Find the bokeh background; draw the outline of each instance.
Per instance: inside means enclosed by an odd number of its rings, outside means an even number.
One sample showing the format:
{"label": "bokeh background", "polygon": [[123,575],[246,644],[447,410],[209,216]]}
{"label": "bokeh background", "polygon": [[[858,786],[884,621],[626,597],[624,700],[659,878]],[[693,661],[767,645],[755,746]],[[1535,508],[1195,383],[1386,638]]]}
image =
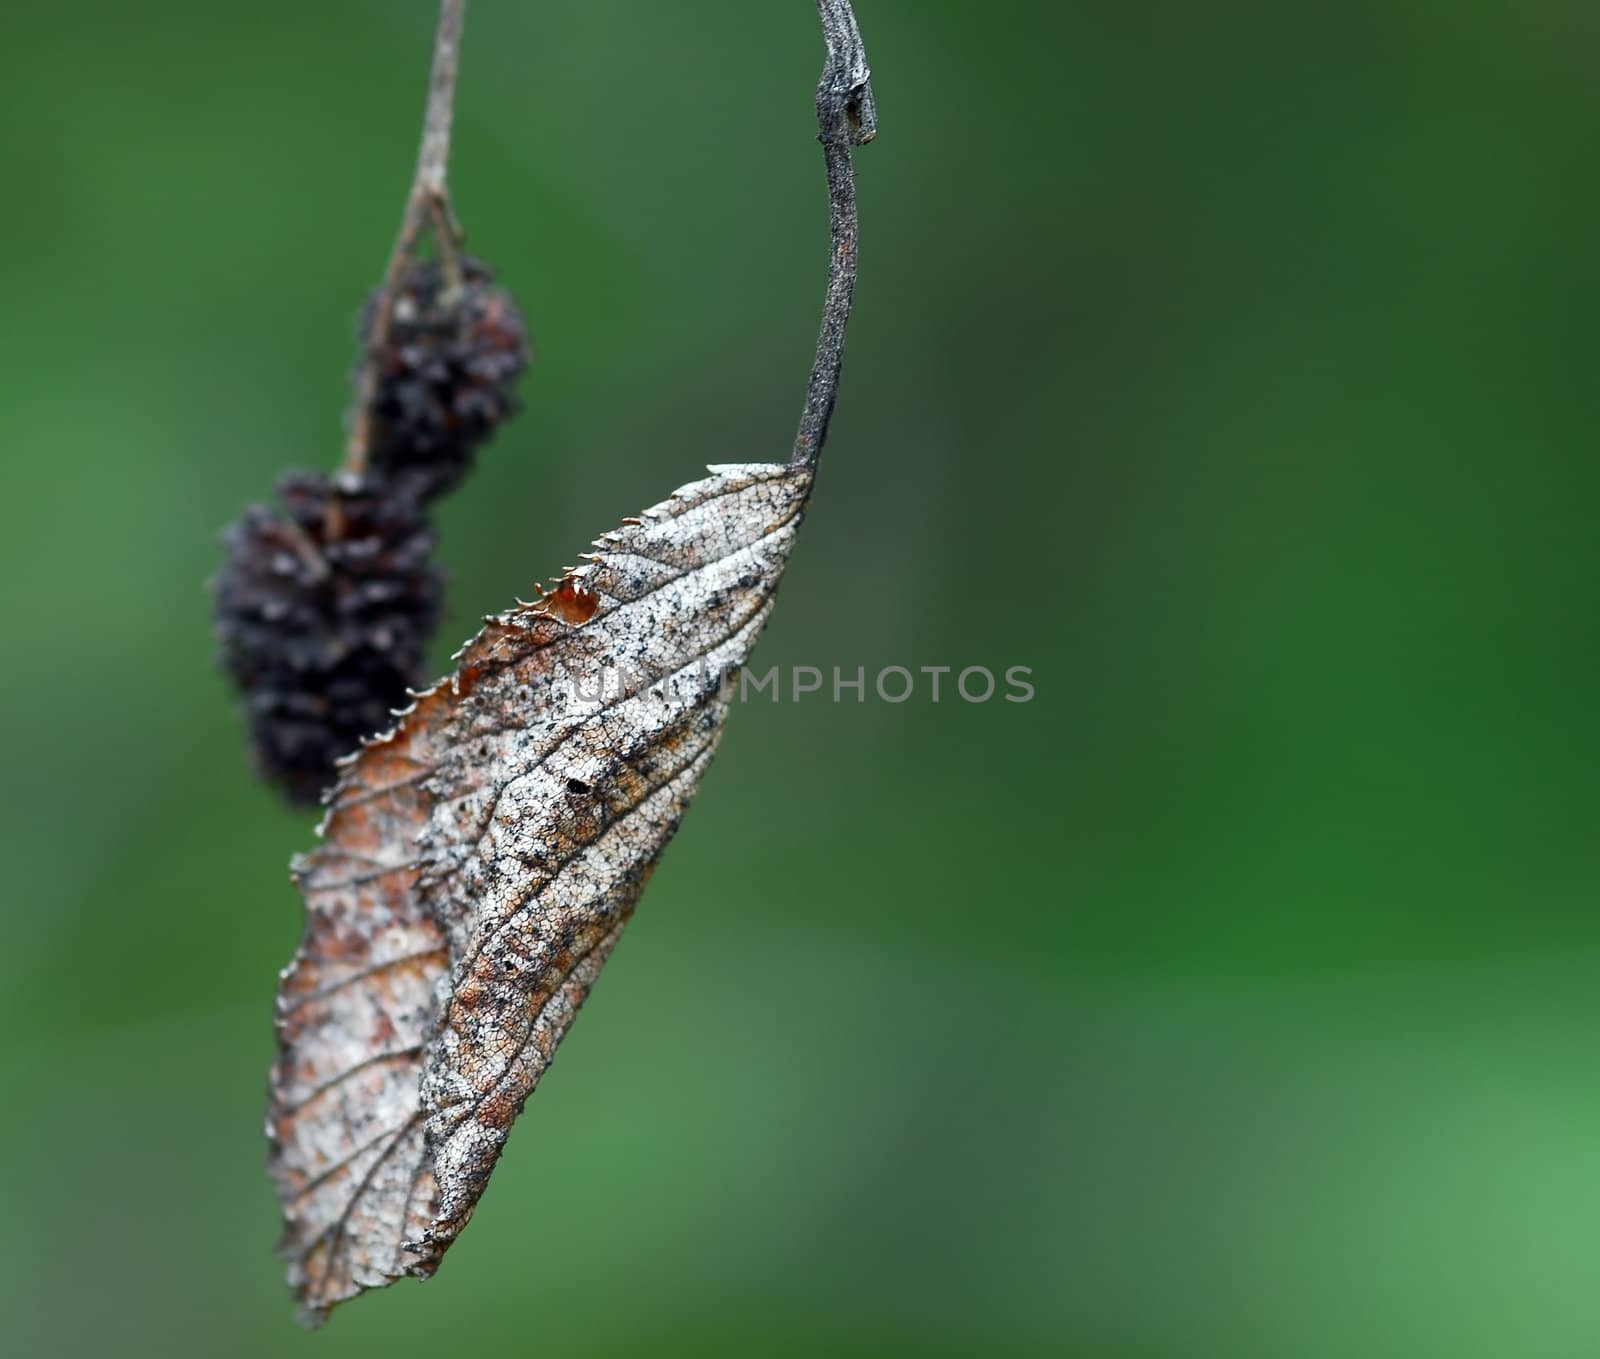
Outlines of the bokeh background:
{"label": "bokeh background", "polygon": [[[356,305],[382,269],[413,160],[432,14],[425,0],[305,0],[267,5],[80,0],[10,7],[0,22],[0,295],[5,931],[0,950],[0,1320],[12,1355],[1035,1354],[1152,1359],[1594,1356],[1600,1344],[1600,977],[1595,476],[1600,11],[1571,2],[860,0],[883,132],[859,158],[863,271],[841,405],[812,516],[758,664],[1032,666],[1034,703],[756,704],[736,712],[719,761],[558,1063],[529,1106],[478,1217],[437,1278],[351,1304],[315,1337],[297,1331],[281,1281],[260,1127],[274,979],[299,930],[285,863],[313,828],[251,781],[207,629],[216,530],[288,466],[336,461]],[[815,332],[826,224],[810,101],[822,51],[808,0],[474,0],[468,20],[453,185],[472,243],[519,293],[539,341],[524,412],[441,515],[454,606],[436,657],[614,523],[714,462],[786,455]]]}

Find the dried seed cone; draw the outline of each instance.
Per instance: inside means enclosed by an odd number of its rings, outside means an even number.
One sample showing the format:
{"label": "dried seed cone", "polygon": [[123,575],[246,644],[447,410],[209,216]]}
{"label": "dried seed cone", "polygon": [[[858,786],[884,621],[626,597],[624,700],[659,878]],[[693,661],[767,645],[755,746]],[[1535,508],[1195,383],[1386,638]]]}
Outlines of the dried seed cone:
{"label": "dried seed cone", "polygon": [[[422,261],[409,267],[396,288],[389,332],[377,355],[379,383],[374,403],[368,462],[373,470],[425,502],[455,487],[471,468],[478,447],[519,408],[512,388],[530,360],[525,323],[508,290],[493,285],[493,271],[479,260],[463,259],[461,287],[448,290],[438,261]],[[364,307],[359,330],[363,349],[367,349],[377,306],[376,293]]]}
{"label": "dried seed cone", "polygon": [[225,562],[213,584],[215,622],[222,664],[240,688],[259,770],[295,802],[314,802],[335,780],[334,762],[392,724],[392,711],[409,703],[408,688],[422,687],[427,639],[438,621],[443,577],[429,562],[434,535],[418,502],[387,487],[353,478],[329,479],[317,473],[291,472],[277,486],[286,514],[255,504],[224,532]]}

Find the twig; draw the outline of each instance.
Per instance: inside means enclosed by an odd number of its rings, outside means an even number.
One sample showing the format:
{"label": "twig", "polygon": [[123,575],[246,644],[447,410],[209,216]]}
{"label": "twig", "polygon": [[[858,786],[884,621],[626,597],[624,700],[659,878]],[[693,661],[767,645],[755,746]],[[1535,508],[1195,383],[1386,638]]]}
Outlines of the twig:
{"label": "twig", "polygon": [[819,137],[824,153],[831,217],[831,252],[820,334],[792,459],[794,464],[815,465],[824,444],[836,399],[857,270],[858,217],[851,154],[852,146],[865,144],[876,135],[876,115],[865,51],[850,0],[817,0],[827,54],[816,97]]}
{"label": "twig", "polygon": [[380,379],[378,356],[388,338],[399,281],[413,260],[417,242],[424,228],[431,226],[447,291],[453,291],[460,283],[460,230],[450,204],[446,183],[460,45],[466,0],[440,0],[423,131],[414,179],[406,201],[401,224],[376,301],[371,325],[366,340],[367,352],[357,384],[356,404],[352,415],[343,466],[344,473],[359,476],[366,471],[374,402]]}

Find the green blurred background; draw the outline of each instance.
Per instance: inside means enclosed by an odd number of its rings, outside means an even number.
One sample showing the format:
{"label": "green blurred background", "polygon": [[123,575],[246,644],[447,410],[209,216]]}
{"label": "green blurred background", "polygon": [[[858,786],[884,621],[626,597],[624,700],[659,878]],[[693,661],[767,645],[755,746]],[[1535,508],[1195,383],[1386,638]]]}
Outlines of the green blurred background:
{"label": "green blurred background", "polygon": [[[251,781],[207,628],[216,531],[285,466],[335,462],[357,304],[382,267],[413,161],[432,12],[425,0],[272,3],[11,5],[0,23],[3,357],[5,934],[0,951],[0,1323],[15,1355],[860,1354],[1038,1354],[1153,1359],[1600,1354],[1600,1045],[1594,495],[1600,17],[1589,3],[860,1],[883,131],[859,159],[863,271],[842,399],[815,506],[757,664],[1033,666],[1034,703],[758,704],[737,711],[716,768],[554,1071],[529,1106],[478,1218],[436,1279],[349,1305],[316,1337],[297,1331],[281,1281],[261,1127],[273,982],[299,931],[285,864],[312,829]],[[525,408],[441,516],[454,602],[436,657],[614,523],[714,462],[786,455],[815,332],[827,228],[810,101],[822,52],[809,0],[474,0],[468,20],[453,185],[472,243],[519,293],[539,341]]]}

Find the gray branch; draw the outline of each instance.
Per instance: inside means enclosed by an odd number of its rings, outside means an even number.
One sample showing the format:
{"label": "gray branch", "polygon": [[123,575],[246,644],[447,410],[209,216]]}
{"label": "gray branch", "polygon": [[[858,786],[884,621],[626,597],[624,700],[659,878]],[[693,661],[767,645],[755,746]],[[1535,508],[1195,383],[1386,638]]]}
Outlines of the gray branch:
{"label": "gray branch", "polygon": [[422,139],[420,144],[413,194],[430,193],[437,197],[445,193],[456,81],[459,67],[460,46],[466,0],[441,0],[439,20],[437,25]]}
{"label": "gray branch", "polygon": [[345,473],[360,475],[365,473],[371,434],[372,407],[379,385],[378,354],[386,343],[392,321],[394,299],[400,280],[414,259],[421,232],[431,226],[447,289],[459,282],[461,232],[448,198],[447,179],[454,101],[466,0],[441,0],[435,36],[423,130],[413,182],[406,201],[402,221],[380,288],[367,341],[367,354],[360,373],[343,466]]}
{"label": "gray branch", "polygon": [[829,272],[819,339],[792,459],[797,464],[815,465],[823,447],[836,400],[857,269],[858,216],[850,148],[870,141],[876,135],[876,116],[865,50],[850,0],[817,0],[827,55],[817,91],[816,107],[830,203],[831,237]]}

